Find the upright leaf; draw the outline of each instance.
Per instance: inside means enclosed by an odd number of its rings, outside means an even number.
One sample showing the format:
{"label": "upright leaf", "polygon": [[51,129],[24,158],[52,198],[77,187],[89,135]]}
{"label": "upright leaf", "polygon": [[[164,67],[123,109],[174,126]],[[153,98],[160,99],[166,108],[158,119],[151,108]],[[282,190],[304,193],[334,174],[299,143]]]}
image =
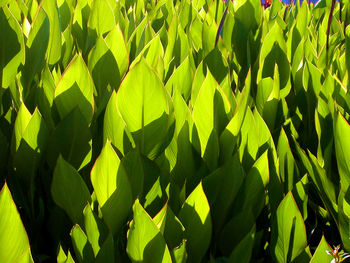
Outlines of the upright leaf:
{"label": "upright leaf", "polygon": [[[11,83],[14,79],[18,69],[21,63],[24,63],[25,55],[24,38],[20,26],[15,18],[8,8],[5,6],[0,9],[0,30],[3,36],[7,36],[0,43],[0,83],[1,87],[7,88]],[[2,5],[0,2],[0,6]]]}
{"label": "upright leaf", "polygon": [[198,185],[188,197],[185,202],[179,213],[179,218],[185,228],[185,237],[187,238],[187,242],[188,260],[192,262],[201,262],[205,255],[211,241],[212,223],[210,212],[210,208],[206,197],[202,187],[202,183],[199,183]]}
{"label": "upright leaf", "polygon": [[87,203],[91,201],[90,194],[88,189],[84,181],[77,171],[68,163],[60,156],[59,156],[54,172],[51,188],[52,197],[56,204],[64,210],[70,218],[73,223],[83,223],[83,210]]}
{"label": "upright leaf", "polygon": [[303,219],[291,192],[289,192],[282,201],[276,212],[276,217],[273,222],[272,228],[271,241],[271,252],[277,262],[291,262],[301,254],[305,250],[307,243],[306,231]]}
{"label": "upright leaf", "polygon": [[76,55],[73,59],[70,64],[67,68],[59,82],[55,90],[54,101],[58,112],[61,118],[62,119],[76,107],[78,107],[88,123],[90,123],[92,119],[94,110],[94,98],[93,100],[94,85],[91,77],[87,67],[81,55]]}
{"label": "upright leaf", "polygon": [[331,256],[333,255],[328,254],[327,251],[332,251],[332,249],[327,242],[324,236],[323,235],[318,246],[317,247],[315,252],[312,257],[310,261],[310,263],[327,263],[332,262],[333,257]]}
{"label": "upright leaf", "polygon": [[48,64],[54,64],[60,60],[61,56],[61,33],[59,16],[56,1],[48,0],[44,0],[43,3],[43,7],[48,17],[50,26],[50,33],[48,46],[47,53],[47,60]]}
{"label": "upright leaf", "polygon": [[335,118],[334,129],[334,136],[336,156],[338,167],[340,178],[340,184],[343,189],[347,189],[350,184],[350,138],[345,134],[350,134],[350,125],[342,115],[338,112]]}
{"label": "upright leaf", "polygon": [[145,262],[149,263],[154,262],[156,263],[161,262],[168,263],[172,262],[170,254],[167,246],[165,242],[164,238],[157,227],[152,220],[152,219],[142,207],[137,199],[134,204],[133,209],[134,216],[132,221],[128,232],[127,243],[127,252],[132,262]]}
{"label": "upright leaf", "polygon": [[19,214],[15,204],[13,200],[9,189],[6,183],[3,187],[0,192],[0,261],[6,263],[20,262],[27,263],[34,263],[31,255],[30,246],[26,231],[23,225]]}
{"label": "upright leaf", "polygon": [[84,232],[78,224],[77,224],[73,226],[73,227],[70,234],[71,236],[74,249],[78,262],[83,263],[90,263],[94,262],[94,256],[92,248],[90,243],[89,243],[87,238]]}
{"label": "upright leaf", "polygon": [[91,181],[99,203],[101,208],[102,216],[112,233],[117,233],[125,222],[132,205],[132,191],[129,180],[126,174],[125,170],[113,148],[109,141],[107,141],[102,150],[101,154],[96,161],[91,173]]}
{"label": "upright leaf", "polygon": [[172,126],[173,122],[173,107],[170,98],[158,76],[151,70],[146,61],[143,59],[133,67],[128,73],[122,83],[117,93],[117,107],[128,129],[131,133],[136,144],[140,149],[142,153],[152,159],[156,158],[164,149],[170,141],[170,136],[172,136],[173,130]]}

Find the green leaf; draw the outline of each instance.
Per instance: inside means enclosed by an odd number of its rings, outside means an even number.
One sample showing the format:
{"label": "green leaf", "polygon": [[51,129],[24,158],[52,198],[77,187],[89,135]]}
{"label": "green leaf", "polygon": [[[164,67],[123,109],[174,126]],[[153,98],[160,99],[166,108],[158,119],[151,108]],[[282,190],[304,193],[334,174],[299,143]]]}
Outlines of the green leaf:
{"label": "green leaf", "polygon": [[278,152],[279,161],[280,175],[282,182],[284,185],[284,192],[287,193],[292,189],[298,178],[298,169],[295,162],[292,152],[290,148],[287,136],[283,128],[282,127],[278,142],[277,150]]}
{"label": "green leaf", "polygon": [[73,59],[70,64],[66,69],[55,90],[54,101],[61,119],[68,115],[75,107],[78,107],[88,123],[90,123],[92,119],[94,110],[94,97],[93,99],[94,85],[92,79],[83,59],[80,55],[76,55]]}
{"label": "green leaf", "polygon": [[230,263],[238,262],[243,263],[249,263],[251,259],[255,236],[255,225],[251,230],[242,240],[235,248],[232,252],[227,262]]}
{"label": "green leaf", "polygon": [[208,70],[207,75],[201,87],[195,100],[192,116],[194,121],[197,128],[200,142],[200,151],[202,156],[204,156],[209,140],[214,131],[214,129],[219,136],[229,122],[229,114],[231,109],[230,104],[219,85]]}
{"label": "green leaf", "polygon": [[170,251],[173,252],[171,251],[177,248],[175,247],[181,246],[182,243],[184,238],[184,228],[180,221],[175,215],[171,209],[168,205],[169,204],[165,204],[165,205],[160,211],[153,219],[153,221],[157,226],[164,237]]}
{"label": "green leaf", "polygon": [[93,250],[95,257],[99,252],[101,247],[108,233],[108,229],[104,224],[100,218],[92,211],[90,204],[87,204],[83,211],[84,217],[84,224],[87,238]]}
{"label": "green leaf", "polygon": [[[24,40],[21,28],[17,21],[8,8],[5,6],[0,9],[0,32],[2,32],[3,36],[6,36],[6,41],[4,38],[0,43],[0,81],[1,87],[6,88],[9,86],[14,79],[18,69],[21,63],[24,63],[25,59],[25,53]],[[5,5],[7,1],[0,1],[0,6]]]}
{"label": "green leaf", "polygon": [[136,200],[137,198],[141,198],[143,193],[144,179],[144,167],[142,159],[138,150],[139,149],[133,149],[132,151],[128,152],[122,160],[122,164],[124,167],[126,171],[126,173],[129,179],[133,197],[133,200]]}
{"label": "green leaf", "polygon": [[1,8],[11,2],[13,0],[0,0],[0,6]]}
{"label": "green leaf", "polygon": [[98,38],[95,46],[89,54],[88,65],[95,83],[97,90],[98,96],[102,96],[109,84],[113,89],[117,89],[119,86],[122,78],[126,72],[128,65],[128,53],[122,32],[119,25],[114,27],[112,31],[111,31],[104,40],[101,36]]}
{"label": "green leaf", "polygon": [[249,78],[252,76],[250,70],[247,77],[247,85],[246,85],[238,99],[237,105],[235,109],[233,117],[227,125],[225,129],[222,133],[220,137],[220,150],[222,154],[221,158],[224,158],[225,160],[231,156],[235,148],[237,143],[238,135],[240,132],[246,113],[248,105],[248,101],[250,94],[250,82]]}
{"label": "green leaf", "polygon": [[117,107],[117,94],[113,91],[110,98],[106,108],[104,119],[103,134],[104,142],[106,142],[108,138],[114,146],[124,155],[129,151],[130,151],[134,142],[130,133]]}
{"label": "green leaf", "polygon": [[102,216],[104,220],[114,234],[119,232],[126,220],[132,205],[132,192],[129,180],[123,166],[109,141],[107,141],[102,150],[100,155],[97,159],[91,172],[91,181],[99,203],[101,208]]}
{"label": "green leaf", "polygon": [[182,95],[186,102],[190,98],[193,79],[193,73],[191,68],[190,63],[189,57],[187,57],[179,67],[175,69],[175,70],[169,79],[166,84],[166,87],[170,94],[173,94],[173,89],[177,89],[180,94]]}
{"label": "green leaf", "polygon": [[[48,47],[49,37],[50,28],[49,21],[46,14],[42,8],[39,8],[38,12],[33,21],[31,27],[28,38],[26,44],[25,62],[22,72],[22,76],[21,80],[23,84],[24,88],[28,89],[30,86],[36,74],[37,74],[42,70],[45,65],[45,55]],[[28,91],[25,92],[28,93]]]}
{"label": "green leaf", "polygon": [[305,228],[304,222],[293,196],[291,192],[289,192],[282,201],[277,209],[276,216],[273,220],[271,239],[271,252],[277,262],[292,262],[296,258],[303,252],[307,245],[306,229]]}
{"label": "green leaf", "polygon": [[56,1],[46,0],[44,0],[42,4],[43,8],[45,11],[49,20],[50,27],[49,32],[50,32],[48,45],[47,52],[47,60],[48,64],[52,65],[56,63],[60,60],[61,56],[61,33],[59,17]]}
{"label": "green leaf", "polygon": [[346,250],[349,250],[350,246],[350,194],[350,188],[346,189],[348,190],[341,190],[339,194],[338,201],[338,227],[339,231],[342,241],[343,245]]}
{"label": "green leaf", "polygon": [[350,183],[350,139],[348,136],[343,136],[350,133],[350,125],[342,115],[338,112],[337,116],[335,117],[334,126],[334,132],[335,150],[338,167],[340,178],[340,184],[343,189],[347,189],[349,187]]}
{"label": "green leaf", "polygon": [[70,218],[73,223],[83,223],[83,210],[87,203],[91,201],[90,194],[88,189],[84,181],[77,171],[68,163],[60,156],[59,156],[54,172],[51,188],[51,192],[53,199],[57,205],[63,209],[67,214]]}
{"label": "green leaf", "polygon": [[127,239],[127,248],[126,250],[132,262],[172,262],[170,254],[168,248],[162,235],[157,227],[154,223],[151,218],[143,208],[137,199],[134,204],[133,209],[134,216],[129,229]]}
{"label": "green leaf", "polygon": [[275,64],[277,64],[278,68],[281,92],[281,97],[285,97],[290,91],[286,89],[287,92],[283,92],[282,89],[290,85],[290,64],[287,57],[286,52],[287,48],[285,40],[283,36],[282,28],[280,27],[278,23],[274,23],[273,27],[271,29],[265,37],[265,42],[264,40],[261,48],[259,60],[258,83],[261,79],[269,77],[274,78],[274,72]]}
{"label": "green leaf", "polygon": [[105,241],[101,247],[101,248],[98,254],[97,254],[95,262],[98,263],[114,263],[115,261],[115,255],[113,235],[110,233]]}
{"label": "green leaf", "polygon": [[227,218],[231,207],[236,197],[243,182],[245,174],[243,169],[239,161],[238,154],[226,160],[228,161],[221,167],[203,179],[203,187],[209,202],[211,208],[211,212],[213,220],[213,224],[216,234],[220,231]]}
{"label": "green leaf", "polygon": [[141,59],[128,73],[122,83],[117,93],[117,107],[128,129],[131,133],[136,144],[140,149],[142,153],[151,159],[155,159],[165,148],[170,142],[170,138],[173,132],[173,108],[171,100],[162,83],[154,71],[152,71],[145,60]]}
{"label": "green leaf", "polygon": [[95,30],[98,36],[100,36],[112,30],[115,25],[115,19],[113,11],[111,6],[108,0],[96,0],[92,1],[90,17],[89,18],[88,25],[89,29],[94,30]]}
{"label": "green leaf", "polygon": [[242,187],[241,187],[234,205],[234,211],[239,212],[250,208],[254,216],[256,219],[259,215],[265,204],[265,190],[267,187],[269,180],[269,168],[268,151],[265,151],[254,164],[245,178]]}
{"label": "green leaf", "polygon": [[88,124],[85,119],[83,115],[80,111],[78,107],[76,107],[61,121],[51,135],[51,138],[49,139],[47,153],[47,159],[50,167],[54,167],[59,154],[72,165],[79,170],[86,166],[90,162],[91,158],[91,133]]}
{"label": "green leaf", "polygon": [[28,237],[15,204],[13,200],[9,189],[6,183],[3,187],[0,192],[0,261],[4,263],[11,263],[15,262],[32,263],[34,262],[31,255],[30,247]]}
{"label": "green leaf", "polygon": [[332,261],[333,257],[333,256],[328,254],[327,251],[332,251],[332,249],[327,242],[324,236],[323,235],[318,246],[317,247],[315,252],[312,257],[310,261],[310,263],[328,263]]}
{"label": "green leaf", "polygon": [[70,234],[72,239],[73,246],[78,262],[83,263],[90,263],[94,262],[94,256],[92,248],[90,243],[89,243],[87,238],[84,232],[78,224],[77,224],[73,226],[73,227]]}
{"label": "green leaf", "polygon": [[28,183],[33,183],[34,178],[41,159],[41,156],[45,149],[48,137],[47,130],[44,121],[36,108],[32,116],[22,102],[17,118],[15,124],[15,132],[13,137],[12,146],[13,151],[14,166],[16,169],[18,175],[22,176],[22,179]]}
{"label": "green leaf", "polygon": [[201,261],[205,255],[211,241],[212,223],[209,204],[203,190],[202,183],[199,183],[198,185],[188,197],[182,207],[179,214],[179,218],[185,228],[185,235],[187,242],[188,260],[192,262],[201,262]]}

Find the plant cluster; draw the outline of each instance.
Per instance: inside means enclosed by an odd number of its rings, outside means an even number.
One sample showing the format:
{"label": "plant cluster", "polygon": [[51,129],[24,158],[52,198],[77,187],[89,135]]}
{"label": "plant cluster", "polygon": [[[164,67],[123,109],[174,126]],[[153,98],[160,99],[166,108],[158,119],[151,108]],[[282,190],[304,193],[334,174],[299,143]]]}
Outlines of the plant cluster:
{"label": "plant cluster", "polygon": [[265,9],[258,0],[213,1],[204,0],[0,0],[0,209],[0,262],[80,262],[341,262],[349,256],[337,246],[333,250],[329,245],[340,245],[346,251],[350,251],[350,99],[349,90],[350,50],[349,3],[322,0],[315,5],[306,3],[285,6],[278,0]]}

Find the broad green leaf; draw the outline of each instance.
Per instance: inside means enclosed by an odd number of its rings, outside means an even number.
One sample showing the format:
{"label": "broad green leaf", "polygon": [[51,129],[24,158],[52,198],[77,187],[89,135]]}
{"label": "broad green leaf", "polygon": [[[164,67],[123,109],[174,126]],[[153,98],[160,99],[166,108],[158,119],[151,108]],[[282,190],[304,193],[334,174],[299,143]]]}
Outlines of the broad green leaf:
{"label": "broad green leaf", "polygon": [[16,174],[25,188],[29,189],[29,196],[31,203],[32,201],[35,186],[34,183],[35,177],[41,161],[43,153],[46,149],[48,134],[45,123],[37,109],[36,108],[32,116],[22,102],[16,121],[12,140],[13,160],[13,166],[16,170]]}
{"label": "broad green leaf", "polygon": [[15,152],[18,148],[20,145],[21,140],[29,122],[30,122],[32,116],[26,107],[24,103],[22,103],[17,114],[17,117],[15,123],[14,132],[12,140],[12,151]]}
{"label": "broad green leaf", "polygon": [[72,24],[72,34],[74,39],[76,39],[77,45],[79,48],[79,50],[85,52],[86,50],[88,35],[88,30],[87,26],[90,13],[91,9],[91,4],[92,0],[78,0],[77,3],[74,13]]}
{"label": "broad green leaf", "polygon": [[292,152],[289,145],[288,138],[283,128],[282,127],[278,142],[278,144],[277,148],[279,161],[280,175],[282,181],[284,185],[284,192],[287,193],[292,190],[293,187],[297,180],[298,176],[298,169],[295,162]]}
{"label": "broad green leaf", "polygon": [[249,263],[251,259],[254,242],[255,234],[255,225],[248,234],[242,240],[235,248],[232,252],[227,262],[230,263],[238,262],[245,263]]}
{"label": "broad green leaf", "polygon": [[198,185],[188,197],[182,207],[179,214],[179,218],[185,228],[185,236],[187,240],[187,244],[188,260],[192,262],[201,262],[201,261],[205,255],[211,241],[212,223],[210,212],[210,208],[207,199],[203,190],[202,183],[199,183]]}
{"label": "broad green leaf", "polygon": [[109,141],[107,141],[102,150],[101,154],[97,159],[91,172],[91,181],[101,209],[103,219],[109,227],[112,233],[117,233],[125,222],[132,206],[132,191],[128,177],[123,166]]}
{"label": "broad green leaf", "polygon": [[144,171],[143,162],[139,152],[138,149],[134,149],[126,154],[122,160],[122,164],[125,169],[127,175],[129,179],[133,197],[133,201],[143,196],[144,178]]}
{"label": "broad green leaf", "polygon": [[124,155],[129,151],[130,151],[134,142],[131,135],[126,127],[126,124],[122,118],[117,106],[117,94],[113,91],[110,98],[106,108],[104,119],[103,133],[103,137],[104,143],[109,139],[113,145]]}
{"label": "broad green leaf", "polygon": [[273,81],[269,78],[264,78],[259,82],[257,94],[257,103],[259,112],[263,117],[270,130],[275,130],[275,123],[278,115],[277,113],[280,97],[280,81],[279,72],[277,64],[275,64],[274,68]]}
{"label": "broad green leaf", "polygon": [[36,74],[38,74],[43,68],[45,64],[45,55],[48,47],[50,27],[48,18],[43,8],[39,8],[38,12],[35,17],[32,23],[28,38],[26,42],[25,64],[22,70],[22,76],[21,80],[23,84],[24,88],[29,88]]}
{"label": "broad green leaf", "polygon": [[57,205],[63,209],[67,214],[70,218],[73,223],[83,223],[83,210],[87,203],[91,201],[90,193],[84,181],[77,171],[68,163],[60,156],[59,156],[54,172],[51,188],[51,192],[53,199]]}
{"label": "broad green leaf", "polygon": [[111,6],[108,0],[93,0],[92,3],[91,8],[91,12],[89,18],[88,25],[89,29],[94,30],[96,30],[97,35],[100,36],[112,30],[115,25],[115,19],[113,11]]}
{"label": "broad green leaf", "polygon": [[[5,6],[0,9],[0,31],[4,37],[0,43],[0,81],[1,87],[6,88],[9,86],[14,79],[18,69],[21,63],[23,64],[25,60],[25,51],[24,40],[22,32],[20,26],[17,21],[8,8]],[[5,5],[7,1],[1,1],[0,6]]]}
{"label": "broad green leaf", "polygon": [[11,2],[13,0],[1,0],[0,2],[0,6],[1,8]]}
{"label": "broad green leaf", "polygon": [[209,140],[212,135],[215,130],[219,136],[228,123],[229,119],[229,114],[231,109],[230,104],[227,99],[222,90],[211,74],[208,69],[207,75],[198,93],[198,95],[195,101],[192,116],[198,132],[200,143],[200,151],[202,156],[204,156]]}
{"label": "broad green leaf", "polygon": [[[259,60],[258,83],[261,79],[269,77],[274,78],[274,72],[275,64],[279,65],[278,66],[279,77],[280,83],[281,93],[281,97],[285,97],[289,93],[290,79],[290,64],[287,57],[286,52],[287,47],[286,44],[281,27],[276,22],[266,36],[261,48]],[[287,88],[285,92],[282,91],[286,86]]]}
{"label": "broad green leaf", "polygon": [[90,243],[95,256],[98,254],[105,238],[106,238],[108,233],[108,229],[104,224],[100,218],[92,211],[90,204],[87,204],[83,211],[84,217],[84,223],[86,235],[89,242]]}
{"label": "broad green leaf", "polygon": [[228,215],[231,207],[236,197],[243,182],[244,178],[244,171],[239,161],[238,155],[234,156],[229,158],[225,164],[203,179],[203,187],[205,192],[208,199],[209,204],[211,208],[211,212],[212,216],[214,229],[217,234],[223,226]]}
{"label": "broad green leaf", "polygon": [[328,263],[332,261],[333,257],[326,252],[328,251],[332,251],[332,249],[327,242],[324,236],[323,235],[318,246],[317,247],[315,252],[312,257],[310,261],[310,263]]}
{"label": "broad green leaf", "polygon": [[87,67],[81,55],[76,55],[73,59],[70,64],[66,69],[55,90],[54,101],[61,119],[68,115],[75,107],[78,107],[88,123],[90,123],[92,119],[94,110],[94,97],[93,99],[94,85]]}
{"label": "broad green leaf", "polygon": [[134,204],[133,209],[134,216],[129,229],[127,239],[127,248],[126,250],[132,262],[172,262],[170,254],[168,248],[162,235],[159,230],[150,217],[141,205],[137,199]]}
{"label": "broad green leaf", "polygon": [[90,243],[89,243],[87,238],[84,232],[78,224],[77,224],[73,226],[73,227],[70,234],[72,239],[73,246],[78,262],[83,263],[90,263],[94,262],[94,256],[92,248]]}
{"label": "broad green leaf", "polygon": [[142,153],[152,159],[156,158],[164,149],[170,141],[173,131],[173,107],[170,98],[158,76],[151,70],[146,61],[143,59],[133,67],[128,73],[122,83],[117,93],[117,107],[128,129],[131,133],[136,144],[140,149]]}
{"label": "broad green leaf", "polygon": [[252,212],[251,207],[240,212],[235,213],[232,217],[224,227],[220,234],[218,243],[220,250],[222,254],[228,257],[232,254],[236,247],[238,249],[239,244],[247,237],[254,227],[256,219]]}
{"label": "broad green leaf", "polygon": [[107,44],[115,58],[117,62],[121,80],[123,76],[124,76],[128,69],[129,63],[129,51],[127,48],[124,36],[119,25],[118,25],[114,27],[113,28],[106,37],[105,40]]}
{"label": "broad green leaf", "polygon": [[95,83],[97,90],[98,96],[102,96],[108,84],[114,89],[117,90],[120,84],[121,80],[126,72],[129,62],[128,51],[119,25],[114,27],[108,34],[105,39],[99,37],[95,46],[92,50],[89,55],[88,65]]}
{"label": "broad green leaf", "polygon": [[342,115],[338,112],[335,118],[334,125],[334,132],[335,150],[338,167],[340,178],[340,184],[343,189],[347,189],[350,184],[350,152],[349,154],[350,146],[350,138],[345,135],[350,133],[350,125]]}
{"label": "broad green leaf", "polygon": [[79,170],[86,166],[90,162],[92,153],[91,144],[91,133],[88,124],[85,119],[83,115],[80,111],[78,107],[76,107],[58,124],[56,128],[51,135],[48,143],[47,154],[47,161],[51,168],[55,166],[57,158],[61,154],[65,160],[66,160],[77,169]]}
{"label": "broad green leaf", "polygon": [[114,244],[113,235],[110,233],[105,241],[101,247],[98,254],[97,254],[95,262],[98,263],[114,263],[115,261],[115,252]]}
{"label": "broad green leaf", "polygon": [[59,252],[57,258],[57,263],[75,263],[70,253],[70,251],[68,251],[68,255],[66,255],[61,246],[60,244],[59,248]]}
{"label": "broad green leaf", "polygon": [[167,203],[153,219],[153,221],[157,226],[164,237],[170,251],[172,252],[173,249],[176,249],[176,247],[180,246],[184,238],[184,230],[185,230],[183,226],[179,220],[175,215]]}
{"label": "broad green leaf", "polygon": [[192,86],[193,76],[192,70],[190,64],[189,57],[187,57],[183,62],[173,73],[169,79],[166,84],[166,87],[169,93],[172,94],[174,93],[173,89],[177,89],[180,94],[182,95],[186,102],[187,101],[188,101],[190,97],[191,91]]}
{"label": "broad green leaf", "polygon": [[271,241],[271,252],[277,262],[292,262],[296,258],[303,252],[307,245],[307,240],[305,227],[304,222],[293,196],[291,192],[289,192],[282,201],[280,205],[277,210],[276,216],[273,220],[272,228]]}
{"label": "broad green leaf", "polygon": [[254,217],[257,218],[261,211],[265,203],[265,190],[267,187],[269,180],[269,168],[268,151],[265,151],[254,164],[245,178],[243,184],[238,193],[237,197],[235,201],[234,208],[236,212],[242,211],[246,209],[251,209]]}
{"label": "broad green leaf", "polygon": [[350,243],[349,239],[350,235],[350,193],[349,188],[346,190],[341,189],[338,200],[338,223],[339,227],[338,227],[344,248],[347,250],[350,248]]}
{"label": "broad green leaf", "polygon": [[39,91],[37,93],[37,97],[38,103],[37,105],[39,110],[42,115],[49,130],[55,129],[54,128],[55,124],[53,118],[51,114],[51,110],[53,102],[54,95],[55,83],[52,75],[50,71],[48,66],[46,66],[43,70],[42,74],[41,75],[42,84]]}
{"label": "broad green leaf", "polygon": [[47,52],[47,60],[48,64],[52,65],[58,62],[61,57],[61,31],[60,26],[59,15],[57,6],[56,1],[48,0],[44,0],[42,4],[43,8],[46,13],[49,20],[50,28],[50,32],[48,45]]}
{"label": "broad green leaf", "polygon": [[250,84],[248,79],[251,76],[249,71],[247,78],[247,84],[243,90],[240,96],[235,109],[233,117],[227,125],[225,129],[222,133],[220,137],[220,150],[222,154],[221,158],[224,158],[225,160],[231,156],[235,147],[237,143],[237,137],[241,129],[244,120],[248,105],[248,101],[250,94]]}
{"label": "broad green leaf", "polygon": [[3,187],[0,192],[0,261],[6,263],[20,262],[27,263],[32,263],[34,262],[31,255],[30,246],[26,231],[22,223],[19,213],[13,200],[9,189],[6,183]]}

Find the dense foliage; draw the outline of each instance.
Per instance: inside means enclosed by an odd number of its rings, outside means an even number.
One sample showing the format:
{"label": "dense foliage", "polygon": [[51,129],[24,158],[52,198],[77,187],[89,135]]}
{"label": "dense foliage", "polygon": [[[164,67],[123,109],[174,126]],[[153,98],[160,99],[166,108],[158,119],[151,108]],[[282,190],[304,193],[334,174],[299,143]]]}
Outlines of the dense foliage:
{"label": "dense foliage", "polygon": [[[345,255],[341,250],[350,251],[350,97],[349,92],[350,48],[349,3],[322,0],[316,4],[286,5],[276,0],[266,10],[258,0],[217,1],[204,0],[0,0],[0,221],[0,262],[130,262],[329,262],[340,262]],[[224,21],[222,31],[218,34],[220,21]]]}

